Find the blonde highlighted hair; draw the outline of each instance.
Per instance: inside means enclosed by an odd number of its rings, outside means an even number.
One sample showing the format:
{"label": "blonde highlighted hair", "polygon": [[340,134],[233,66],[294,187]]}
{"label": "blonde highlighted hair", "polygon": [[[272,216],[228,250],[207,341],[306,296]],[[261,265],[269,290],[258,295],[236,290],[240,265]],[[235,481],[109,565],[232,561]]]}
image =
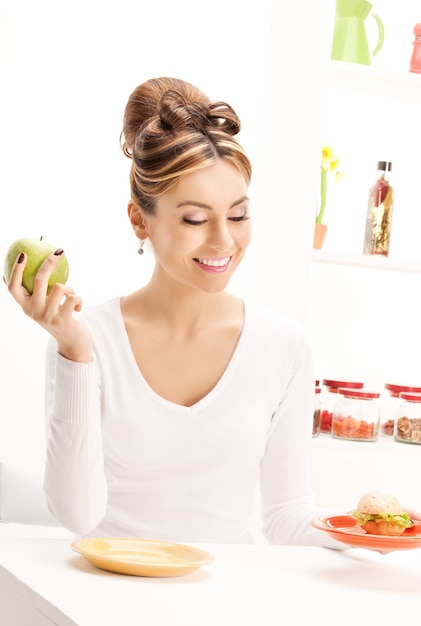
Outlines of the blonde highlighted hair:
{"label": "blonde highlighted hair", "polygon": [[130,96],[125,109],[122,131],[120,141],[124,154],[132,160],[130,175],[131,200],[148,213],[154,213],[156,198],[175,186],[181,177],[214,164],[219,157],[229,160],[241,173],[249,184],[252,171],[251,164],[242,147],[234,137],[240,131],[241,123],[235,111],[225,102],[213,102],[199,89],[183,80],[163,77],[151,79],[137,87]]}

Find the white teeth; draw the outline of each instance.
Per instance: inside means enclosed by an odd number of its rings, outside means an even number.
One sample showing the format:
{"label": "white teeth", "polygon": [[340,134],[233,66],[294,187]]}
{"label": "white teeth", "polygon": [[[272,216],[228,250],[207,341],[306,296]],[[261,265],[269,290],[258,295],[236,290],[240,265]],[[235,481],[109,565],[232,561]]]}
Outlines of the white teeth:
{"label": "white teeth", "polygon": [[227,257],[223,259],[211,259],[201,258],[197,259],[199,263],[200,263],[207,266],[220,267],[227,265],[231,257]]}

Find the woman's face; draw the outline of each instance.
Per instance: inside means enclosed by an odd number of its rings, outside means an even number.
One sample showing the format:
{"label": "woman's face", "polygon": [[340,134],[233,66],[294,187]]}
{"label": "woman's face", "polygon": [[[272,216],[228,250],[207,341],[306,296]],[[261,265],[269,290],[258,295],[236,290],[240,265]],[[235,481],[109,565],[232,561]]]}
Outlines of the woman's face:
{"label": "woman's face", "polygon": [[247,193],[247,183],[235,166],[223,159],[219,159],[216,164],[184,177],[174,190],[164,193],[157,201],[155,214],[151,216],[143,216],[146,233],[152,243],[158,270],[164,272],[174,280],[191,287],[209,292],[218,292],[226,287],[233,273],[240,263],[251,240],[251,226]]}

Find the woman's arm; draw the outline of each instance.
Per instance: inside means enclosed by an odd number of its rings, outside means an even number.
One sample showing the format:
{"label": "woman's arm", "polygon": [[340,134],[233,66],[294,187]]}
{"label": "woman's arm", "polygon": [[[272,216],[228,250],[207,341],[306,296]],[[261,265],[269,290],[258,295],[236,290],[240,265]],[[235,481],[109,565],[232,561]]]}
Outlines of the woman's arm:
{"label": "woman's arm", "polygon": [[104,516],[107,503],[107,488],[105,478],[102,445],[100,401],[100,388],[95,360],[87,364],[73,362],[58,354],[55,342],[50,341],[47,353],[46,382],[47,449],[44,485],[48,507],[55,518],[66,528],[80,535],[87,534],[97,526]]}
{"label": "woman's arm", "polygon": [[56,283],[48,290],[48,281],[64,251],[60,249],[48,256],[42,264],[35,277],[33,293],[29,293],[22,285],[22,274],[28,258],[22,252],[16,260],[8,284],[10,293],[22,308],[25,314],[44,328],[51,336],[46,367],[46,413],[48,422],[47,435],[47,455],[44,486],[49,509],[58,522],[70,530],[79,534],[87,534],[100,522],[105,513],[107,494],[103,463],[101,429],[100,394],[96,365],[93,359],[93,343],[91,331],[75,314],[82,309],[82,299],[67,285]]}
{"label": "woman's arm", "polygon": [[264,534],[270,543],[298,545],[323,545],[327,547],[344,548],[344,545],[329,539],[324,533],[311,527],[311,519],[329,512],[320,510],[316,507],[311,483],[311,458],[312,426],[314,407],[314,392],[315,382],[311,351],[307,338],[302,331],[297,330],[295,353],[291,362],[289,380],[284,395],[274,416],[268,434],[266,452],[261,464],[261,487],[263,530]]}

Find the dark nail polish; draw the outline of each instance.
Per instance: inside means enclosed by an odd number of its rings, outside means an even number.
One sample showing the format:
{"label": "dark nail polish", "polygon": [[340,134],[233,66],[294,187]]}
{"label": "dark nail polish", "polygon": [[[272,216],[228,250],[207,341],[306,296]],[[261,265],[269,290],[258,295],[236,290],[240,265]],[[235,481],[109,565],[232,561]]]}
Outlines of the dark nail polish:
{"label": "dark nail polish", "polygon": [[24,259],[24,253],[20,253],[20,254],[17,260],[17,263],[22,263],[22,262]]}
{"label": "dark nail polish", "polygon": [[59,256],[61,256],[64,252],[64,250],[60,248],[58,248],[54,253],[54,255]]}

